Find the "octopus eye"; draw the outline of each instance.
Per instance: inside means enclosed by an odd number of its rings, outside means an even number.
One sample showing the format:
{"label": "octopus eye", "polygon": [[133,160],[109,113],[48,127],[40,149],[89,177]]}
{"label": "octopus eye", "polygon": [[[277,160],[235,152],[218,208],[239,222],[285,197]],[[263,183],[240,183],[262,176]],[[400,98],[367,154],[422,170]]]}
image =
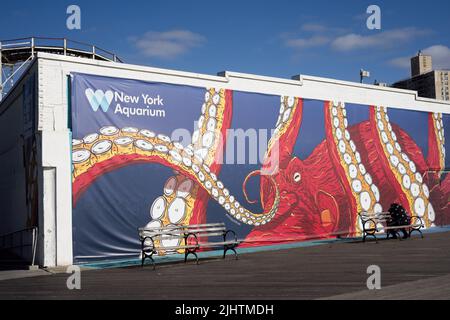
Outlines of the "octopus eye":
{"label": "octopus eye", "polygon": [[297,172],[293,175],[294,182],[295,181],[297,183],[299,183],[301,180],[301,174]]}

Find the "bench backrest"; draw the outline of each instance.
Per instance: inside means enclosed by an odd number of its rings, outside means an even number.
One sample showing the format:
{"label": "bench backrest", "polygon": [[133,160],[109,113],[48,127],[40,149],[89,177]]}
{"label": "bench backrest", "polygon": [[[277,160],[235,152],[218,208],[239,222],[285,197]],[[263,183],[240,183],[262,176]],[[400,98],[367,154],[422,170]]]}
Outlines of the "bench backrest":
{"label": "bench backrest", "polygon": [[[371,220],[377,224],[380,224],[387,228],[387,223],[391,222],[392,220],[391,213],[389,212],[373,213],[363,212],[358,214],[360,219],[363,224]],[[423,222],[419,219],[412,219],[411,224],[417,226],[423,226]],[[415,217],[409,217],[412,218],[417,218]]]}
{"label": "bench backrest", "polygon": [[362,212],[358,214],[359,216],[360,217],[366,219],[370,219],[374,218],[390,216],[391,215],[390,212],[381,212],[377,213],[367,212]]}
{"label": "bench backrest", "polygon": [[209,224],[185,225],[186,226],[178,225],[174,225],[162,227],[143,228],[139,228],[139,235],[141,239],[146,237],[170,239],[180,238],[184,238],[188,234],[194,234],[198,237],[219,236],[223,235],[227,231],[226,227],[224,223],[213,223]]}
{"label": "bench backrest", "polygon": [[226,227],[224,223],[218,223],[220,224],[216,224],[194,225],[188,226],[184,229],[186,233],[194,234],[198,237],[206,237],[221,236],[227,231]]}

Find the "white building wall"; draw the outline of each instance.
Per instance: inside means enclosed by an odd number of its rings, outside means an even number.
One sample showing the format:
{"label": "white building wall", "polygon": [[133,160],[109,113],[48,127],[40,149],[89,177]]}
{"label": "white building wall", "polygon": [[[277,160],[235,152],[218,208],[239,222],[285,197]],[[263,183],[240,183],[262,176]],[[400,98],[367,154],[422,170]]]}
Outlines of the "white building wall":
{"label": "white building wall", "polygon": [[[450,103],[428,99],[418,98],[416,92],[333,80],[308,76],[298,76],[291,80],[250,75],[231,72],[225,72],[218,76],[213,76],[131,65],[39,53],[39,128],[42,132],[42,163],[44,172],[53,172],[54,186],[45,181],[44,200],[52,203],[45,203],[43,216],[47,228],[55,227],[53,238],[49,237],[45,247],[45,265],[68,265],[72,263],[72,209],[71,186],[71,138],[68,126],[68,94],[67,79],[71,72],[76,72],[106,76],[202,87],[218,87],[240,91],[279,95],[288,95],[311,99],[328,100],[367,105],[379,105],[421,111],[450,113]],[[56,192],[55,197],[46,196],[46,192]]]}
{"label": "white building wall", "polygon": [[26,228],[25,181],[25,174],[23,156],[23,142],[21,136],[23,132],[22,110],[22,100],[23,102],[22,90],[17,90],[5,100],[0,109],[0,201],[1,205],[0,216],[0,235],[20,230]]}
{"label": "white building wall", "polygon": [[68,125],[67,79],[64,75],[61,67],[50,67],[40,58],[38,64],[39,74],[39,113],[38,128],[41,132],[42,140],[43,199],[44,203],[43,218],[45,231],[47,236],[43,244],[44,250],[43,265],[50,266],[72,265],[72,235],[71,176],[71,137]]}
{"label": "white building wall", "polygon": [[[30,227],[32,223],[27,206],[26,199],[26,191],[27,189],[24,156],[24,84],[29,82],[30,78],[36,73],[37,65],[34,61],[17,82],[13,90],[8,93],[1,101],[0,108],[0,236],[23,230]],[[23,241],[27,244],[31,243],[31,238],[30,234],[25,233],[23,234],[17,234],[12,238],[6,238],[8,242],[12,241],[12,246],[20,245],[22,235]],[[13,251],[17,254],[27,259],[31,259],[31,247],[27,247],[22,250],[18,249]],[[36,77],[33,83],[37,84]]]}

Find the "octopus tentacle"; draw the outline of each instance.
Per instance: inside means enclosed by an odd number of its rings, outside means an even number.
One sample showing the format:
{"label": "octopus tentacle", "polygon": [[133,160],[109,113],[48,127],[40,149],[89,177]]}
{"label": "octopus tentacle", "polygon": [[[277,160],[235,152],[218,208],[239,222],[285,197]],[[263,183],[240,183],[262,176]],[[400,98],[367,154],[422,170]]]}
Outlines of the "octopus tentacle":
{"label": "octopus tentacle", "polygon": [[[347,194],[352,195],[350,200],[351,210],[354,215],[361,212],[377,213],[382,212],[383,209],[380,203],[380,195],[378,187],[374,182],[370,173],[368,173],[363,163],[360,155],[348,129],[348,125],[347,112],[344,103],[334,102],[328,102],[325,106],[326,128],[329,147],[331,157],[335,163],[338,172]],[[354,219],[354,227],[359,234],[362,230],[362,227],[360,219]]]}
{"label": "octopus tentacle", "polygon": [[[204,192],[192,180],[179,173],[177,173],[168,179],[164,188],[164,193],[155,199],[151,208],[151,213],[152,219],[147,226],[154,227],[167,226],[173,224],[187,225],[191,223],[196,224],[205,222],[205,214],[202,213],[206,210]],[[207,165],[211,166],[219,151],[223,130],[227,128],[230,122],[231,96],[227,90],[211,88],[206,90],[203,104],[201,108],[201,114],[196,124],[197,127],[192,136],[191,143],[186,148],[201,157]],[[168,203],[164,206],[162,215],[153,213],[158,203],[163,204]],[[210,170],[216,174],[219,173],[220,167],[215,165]],[[167,194],[167,186],[178,191]],[[194,217],[194,211],[199,213]],[[180,220],[180,215],[184,217]],[[183,214],[179,214],[180,210]],[[179,191],[180,188],[184,190]]]}
{"label": "octopus tentacle", "polygon": [[430,169],[434,172],[437,178],[440,178],[445,167],[445,160],[446,156],[445,147],[445,134],[442,113],[430,113],[428,121],[429,125],[429,132],[428,136],[429,142],[429,149],[427,159],[428,165]]}
{"label": "octopus tentacle", "polygon": [[[279,204],[279,193],[272,178],[270,179],[275,188],[276,196],[272,206],[267,212],[260,214],[253,213],[241,207],[212,171],[212,166],[218,166],[212,162],[218,156],[215,152],[223,141],[219,139],[217,133],[218,123],[222,124],[222,129],[228,127],[222,123],[225,118],[230,119],[231,110],[225,110],[224,98],[228,91],[211,89],[205,94],[205,103],[202,107],[202,115],[198,123],[199,129],[193,133],[192,144],[184,148],[180,143],[171,141],[169,137],[162,135],[157,135],[152,131],[133,128],[124,128],[120,130],[112,126],[101,128],[99,134],[95,133],[87,136],[82,140],[74,140],[73,147],[73,163],[74,197],[76,201],[78,195],[99,175],[131,161],[140,162],[158,162],[173,168],[191,179],[203,188],[206,192],[223,206],[228,213],[236,219],[250,225],[260,226],[268,222],[273,218]],[[157,198],[152,207],[158,213],[161,207],[165,213],[166,206],[171,206],[175,204],[166,200],[177,201],[178,212],[186,206],[176,196],[175,200],[168,198],[174,194],[170,193],[163,198]],[[183,181],[178,177],[171,177],[165,185],[189,185],[189,180]],[[173,222],[178,219],[171,218],[169,213],[169,217],[154,222],[155,224]],[[188,209],[193,207],[187,204]],[[189,199],[196,198],[191,195]]]}
{"label": "octopus tentacle", "polygon": [[137,162],[157,162],[180,171],[180,173],[190,178],[198,184],[234,218],[244,223],[257,226],[266,224],[272,219],[279,205],[279,192],[272,177],[270,179],[274,186],[276,197],[272,207],[267,211],[260,214],[254,213],[242,207],[224,185],[198,155],[193,153],[189,148],[185,148],[177,142],[172,142],[169,137],[162,135],[156,135],[149,130],[132,131],[121,129],[121,136],[111,139],[102,138],[92,145],[90,149],[84,148],[73,149],[74,169],[73,173],[74,185],[74,192],[78,193],[81,187],[91,183],[95,177],[100,175],[109,169],[115,168],[122,163]]}
{"label": "octopus tentacle", "polygon": [[[289,96],[280,96],[280,103],[279,116],[272,136],[269,142],[262,166],[265,173],[276,173],[276,165],[280,163],[283,167],[284,162],[290,160],[294,146],[298,136],[303,114],[303,104],[300,98]],[[283,150],[278,149],[283,146]]]}
{"label": "octopus tentacle", "polygon": [[[260,180],[260,197],[263,204],[273,203],[268,213],[259,217],[261,222],[256,225],[257,226],[265,224],[273,219],[278,209],[280,201],[280,196],[278,187],[274,177],[278,174],[278,170],[285,160],[289,160],[297,137],[302,117],[303,105],[301,99],[293,96],[280,96],[280,105],[279,114],[274,131],[269,141],[267,150],[265,154],[262,166],[262,170],[258,170],[250,173],[245,179],[243,183],[243,191],[246,201],[251,204],[258,203],[254,200],[250,200],[246,189],[246,185],[250,178],[258,174],[266,178]],[[275,190],[275,193],[265,194],[263,190]],[[266,184],[269,182],[272,186],[272,188]],[[280,150],[281,145],[284,149]]]}
{"label": "octopus tentacle", "polygon": [[[158,227],[167,226],[173,224],[182,224],[190,220],[193,213],[193,209],[195,205],[197,195],[199,190],[197,185],[190,179],[185,177],[181,174],[178,174],[169,178],[164,185],[163,194],[154,200],[150,208],[150,213],[152,220],[147,225],[147,227]],[[162,242],[163,246],[168,246],[180,244],[180,239],[165,238],[163,237],[154,243],[158,246]]]}
{"label": "octopus tentacle", "polygon": [[251,200],[249,199],[246,187],[247,182],[248,184],[249,179],[257,175],[260,175],[261,173],[261,171],[259,170],[255,170],[257,171],[254,171],[249,174],[248,174],[243,183],[243,193],[245,198],[248,203],[253,204],[257,203],[257,200]]}
{"label": "octopus tentacle", "polygon": [[429,200],[430,192],[428,187],[423,178],[422,174],[417,170],[417,166],[403,150],[392,127],[387,111],[387,107],[377,107],[371,111],[370,118],[373,130],[375,130],[378,140],[376,144],[380,154],[383,155],[384,163],[386,174],[392,185],[394,185],[397,191],[403,198],[402,205],[404,205],[412,215],[417,215],[423,219],[427,227],[433,226],[435,219],[435,213],[432,205]]}

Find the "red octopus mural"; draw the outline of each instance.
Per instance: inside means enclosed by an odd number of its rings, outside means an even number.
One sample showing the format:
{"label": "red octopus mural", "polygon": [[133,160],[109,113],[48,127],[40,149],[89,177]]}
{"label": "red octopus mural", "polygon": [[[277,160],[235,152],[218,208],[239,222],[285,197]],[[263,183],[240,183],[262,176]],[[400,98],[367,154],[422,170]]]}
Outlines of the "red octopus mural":
{"label": "red octopus mural", "polygon": [[[272,177],[280,191],[280,206],[271,224],[256,228],[246,237],[247,243],[255,245],[267,243],[313,238],[354,235],[361,231],[357,217],[358,212],[380,212],[394,202],[402,204],[411,214],[418,215],[425,220],[427,227],[448,224],[450,216],[449,199],[450,176],[441,181],[441,174],[445,167],[445,153],[442,115],[429,113],[429,153],[426,160],[420,149],[408,134],[399,127],[390,123],[387,108],[370,107],[370,120],[348,128],[345,104],[325,102],[324,108],[326,132],[326,140],[319,144],[309,157],[303,161],[293,155],[293,149],[301,124],[302,107],[300,102],[295,109],[292,121],[278,138],[279,142],[280,161],[278,170]],[[273,187],[264,175],[261,179],[261,198],[263,202],[272,203],[274,195]]]}
{"label": "red octopus mural", "polygon": [[[157,163],[171,168],[176,172],[167,181],[163,188],[163,194],[154,201],[150,210],[151,220],[147,226],[152,227],[174,224],[193,224],[206,222],[206,205],[210,199],[217,202],[231,218],[253,228],[245,239],[245,245],[250,246],[303,240],[314,238],[345,237],[361,234],[361,225],[357,218],[359,212],[381,212],[395,202],[405,207],[409,213],[422,217],[427,227],[448,224],[450,219],[449,199],[450,195],[450,177],[442,175],[445,165],[445,141],[442,115],[430,113],[428,117],[428,154],[425,158],[421,150],[406,132],[390,121],[387,107],[369,106],[369,120],[350,126],[345,103],[324,102],[325,138],[306,159],[302,160],[293,153],[297,141],[303,137],[299,134],[303,119],[303,99],[295,97],[281,97],[279,117],[260,170],[249,173],[243,184],[243,194],[249,203],[260,203],[263,209],[261,213],[253,212],[237,201],[219,177],[221,168],[220,161],[226,139],[226,130],[230,128],[233,115],[233,91],[221,89],[207,89],[198,124],[198,129],[192,134],[192,143],[186,147],[166,136],[149,130],[130,127],[119,129],[112,125],[101,128],[98,132],[73,141],[73,197],[75,207],[80,196],[98,177],[131,163]],[[247,185],[250,180],[260,178],[260,199],[250,199],[247,192]]]}

